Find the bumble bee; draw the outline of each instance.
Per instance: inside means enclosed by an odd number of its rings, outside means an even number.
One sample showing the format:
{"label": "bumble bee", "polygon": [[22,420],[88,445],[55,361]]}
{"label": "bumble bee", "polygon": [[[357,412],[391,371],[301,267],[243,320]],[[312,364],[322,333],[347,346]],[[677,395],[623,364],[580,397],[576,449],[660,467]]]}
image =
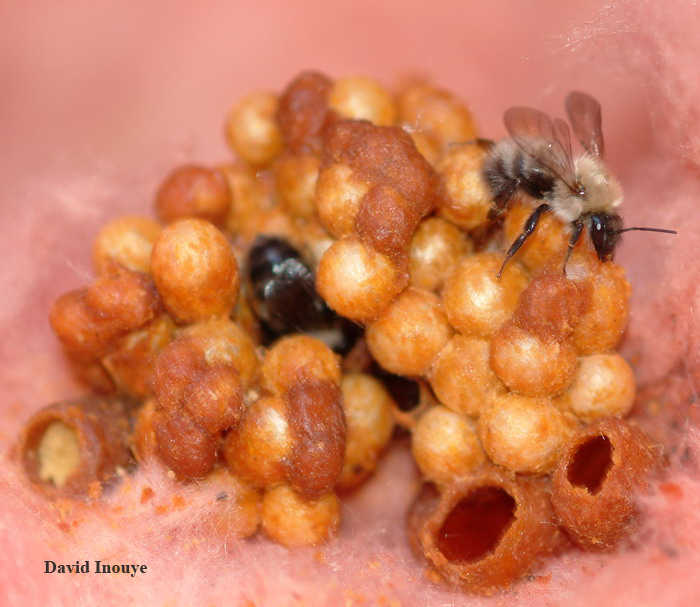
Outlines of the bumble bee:
{"label": "bumble bee", "polygon": [[588,94],[574,90],[566,97],[565,106],[574,133],[585,150],[583,154],[573,157],[569,127],[565,121],[558,118],[552,119],[547,115],[535,109],[524,107],[512,107],[505,112],[504,121],[511,138],[492,144],[484,163],[483,175],[494,201],[494,207],[489,216],[491,220],[498,219],[516,194],[524,194],[534,201],[541,201],[526,221],[521,233],[510,246],[497,276],[500,277],[507,262],[533,233],[541,215],[550,211],[558,218],[571,226],[571,233],[564,261],[564,270],[572,252],[586,227],[598,257],[602,261],[610,261],[623,232],[637,230],[676,234],[674,230],[640,227],[623,228],[618,212],[623,196],[620,184],[608,171],[603,159],[604,151],[600,104]]}
{"label": "bumble bee", "polygon": [[346,353],[356,341],[360,333],[360,328],[351,322],[336,315],[325,303],[316,291],[314,273],[302,258],[300,252],[285,240],[274,236],[259,235],[247,255],[247,291],[251,306],[264,331],[263,341],[268,344],[281,336],[298,332],[308,333],[326,343],[330,348],[339,353]]}

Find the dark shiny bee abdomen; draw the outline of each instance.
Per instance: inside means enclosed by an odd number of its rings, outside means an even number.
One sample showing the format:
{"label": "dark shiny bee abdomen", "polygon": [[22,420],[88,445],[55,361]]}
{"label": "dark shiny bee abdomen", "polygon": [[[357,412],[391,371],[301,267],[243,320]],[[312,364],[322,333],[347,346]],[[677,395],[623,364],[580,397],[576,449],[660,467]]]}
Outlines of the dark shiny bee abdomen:
{"label": "dark shiny bee abdomen", "polygon": [[343,352],[352,346],[360,332],[352,323],[339,317],[331,311],[316,291],[314,274],[296,249],[283,239],[264,235],[257,237],[248,255],[247,264],[248,291],[251,307],[263,326],[268,344],[281,336],[292,333],[309,333],[320,338],[336,351]]}
{"label": "dark shiny bee abdomen", "polygon": [[280,335],[310,329],[323,322],[326,314],[323,303],[316,293],[313,274],[310,269],[303,261],[298,251],[282,239],[270,237],[260,236],[256,240],[248,256],[248,275],[252,298],[252,306],[256,314],[271,330]]}

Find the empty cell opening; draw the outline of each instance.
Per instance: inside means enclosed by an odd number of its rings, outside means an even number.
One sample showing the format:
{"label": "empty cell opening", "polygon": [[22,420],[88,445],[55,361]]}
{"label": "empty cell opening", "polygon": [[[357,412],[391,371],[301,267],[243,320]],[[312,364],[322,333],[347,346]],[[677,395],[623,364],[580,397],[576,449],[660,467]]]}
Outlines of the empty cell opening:
{"label": "empty cell opening", "polygon": [[612,446],[607,436],[597,436],[589,439],[580,446],[568,466],[567,471],[568,480],[573,486],[585,487],[590,494],[595,494],[600,490],[607,475],[612,465]]}
{"label": "empty cell opening", "polygon": [[502,537],[515,519],[516,504],[512,496],[500,487],[487,486],[476,489],[458,503],[446,517],[438,533],[437,542],[439,550],[450,562],[471,562],[479,560],[495,550]]}
{"label": "empty cell opening", "polygon": [[37,450],[39,479],[43,482],[48,482],[59,488],[63,486],[67,480],[78,467],[80,460],[80,444],[75,430],[61,421],[55,421],[48,426],[38,442]]}

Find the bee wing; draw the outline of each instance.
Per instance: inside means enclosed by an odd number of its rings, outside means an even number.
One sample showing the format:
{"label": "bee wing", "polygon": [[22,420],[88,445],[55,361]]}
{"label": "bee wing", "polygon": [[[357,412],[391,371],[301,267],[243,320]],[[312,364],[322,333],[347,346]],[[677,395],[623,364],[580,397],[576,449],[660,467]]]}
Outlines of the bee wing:
{"label": "bee wing", "polygon": [[559,119],[552,120],[548,115],[533,108],[521,107],[513,107],[506,111],[504,117],[505,125],[511,137],[523,151],[556,174],[575,192],[577,180],[573,162],[569,127],[563,120]]}
{"label": "bee wing", "polygon": [[579,91],[573,91],[566,98],[565,105],[573,130],[577,138],[588,152],[602,158],[604,154],[604,144],[602,132],[601,106],[598,101],[586,93]]}

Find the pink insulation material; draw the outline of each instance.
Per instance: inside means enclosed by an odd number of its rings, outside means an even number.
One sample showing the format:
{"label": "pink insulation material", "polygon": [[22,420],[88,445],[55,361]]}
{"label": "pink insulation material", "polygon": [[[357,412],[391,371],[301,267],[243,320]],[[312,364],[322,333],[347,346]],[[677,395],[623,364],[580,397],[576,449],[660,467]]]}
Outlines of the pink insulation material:
{"label": "pink insulation material", "polygon": [[[106,1],[0,2],[0,260],[0,450],[0,605],[387,605],[688,606],[700,604],[700,492],[697,387],[700,382],[700,76],[700,10],[693,1],[496,2],[435,0],[428,3],[360,0],[344,3]],[[344,502],[340,538],[321,548],[290,551],[259,537],[249,541],[224,541],[207,523],[234,500],[217,500],[217,485],[178,484],[157,466],[145,467],[119,481],[92,504],[49,503],[29,489],[9,452],[25,419],[42,405],[83,393],[70,374],[46,320],[51,300],[89,280],[91,240],[105,220],[128,213],[150,214],[154,191],[169,168],[183,161],[214,162],[229,158],[221,132],[227,108],[244,93],[261,88],[280,90],[299,70],[317,68],[331,76],[366,73],[390,84],[405,74],[425,73],[469,102],[484,137],[503,137],[502,111],[510,105],[530,105],[561,116],[563,96],[571,89],[587,90],[602,102],[609,164],[625,186],[625,224],[676,228],[678,236],[629,233],[618,255],[633,286],[632,313],[622,352],[634,366],[640,388],[638,411],[647,429],[666,443],[672,459],[669,475],[643,503],[644,525],[631,541],[612,554],[565,553],[504,594],[485,600],[433,585],[408,548],[403,517],[419,480],[405,443],[393,446],[374,479]],[[68,565],[81,561],[147,565],[147,572],[134,575],[45,574],[45,559]]]}

